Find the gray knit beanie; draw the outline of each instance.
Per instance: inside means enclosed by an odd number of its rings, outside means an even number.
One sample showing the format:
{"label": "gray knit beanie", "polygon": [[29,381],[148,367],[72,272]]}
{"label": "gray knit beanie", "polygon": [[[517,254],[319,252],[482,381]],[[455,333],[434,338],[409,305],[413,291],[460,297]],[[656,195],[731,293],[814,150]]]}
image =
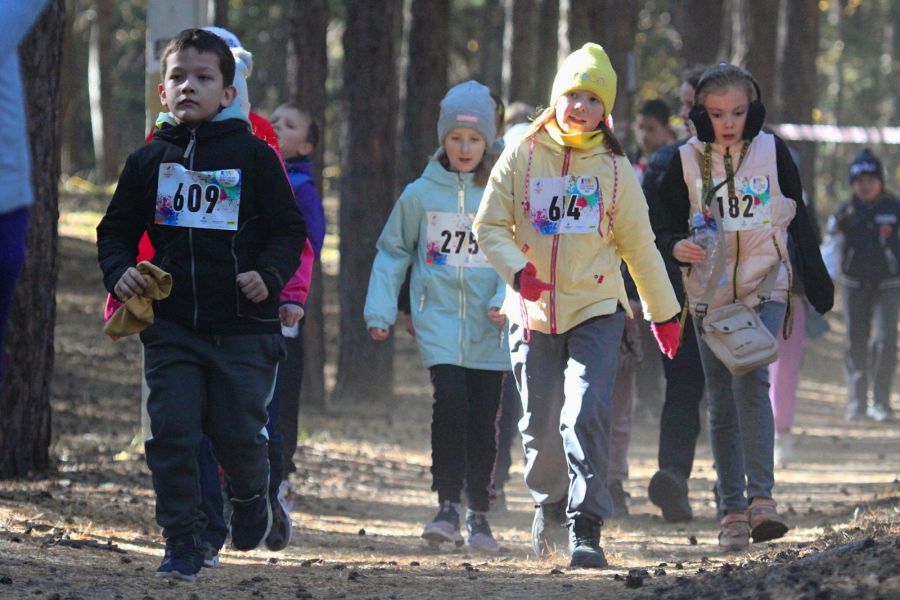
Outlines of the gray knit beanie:
{"label": "gray knit beanie", "polygon": [[485,138],[487,147],[492,145],[496,136],[495,115],[496,105],[487,87],[473,80],[469,80],[456,85],[449,90],[441,102],[437,128],[439,144],[443,145],[444,138],[451,129],[459,127],[466,127],[477,131]]}

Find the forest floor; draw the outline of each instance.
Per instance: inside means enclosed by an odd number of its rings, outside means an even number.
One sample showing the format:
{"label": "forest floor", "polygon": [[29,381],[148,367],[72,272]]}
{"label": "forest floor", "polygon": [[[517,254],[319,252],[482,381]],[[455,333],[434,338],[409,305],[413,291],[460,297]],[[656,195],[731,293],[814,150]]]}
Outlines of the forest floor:
{"label": "forest floor", "polygon": [[[394,402],[374,407],[361,398],[354,406],[301,411],[301,438],[291,481],[295,495],[293,541],[285,551],[240,553],[226,548],[220,569],[203,569],[196,583],[168,583],[153,576],[165,547],[153,518],[154,496],[138,437],[140,429],[140,346],[136,338],[113,343],[101,335],[103,292],[91,234],[102,206],[67,199],[62,206],[55,373],[52,394],[55,470],[26,480],[0,482],[0,598],[84,599],[329,598],[686,598],[900,598],[900,423],[844,422],[840,322],[831,318],[832,332],[809,346],[799,393],[797,461],[777,471],[776,496],[793,529],[782,541],[752,546],[745,552],[723,553],[718,549],[711,489],[714,479],[706,433],[702,435],[691,489],[696,519],[688,524],[666,524],[646,498],[646,485],[655,468],[658,408],[637,424],[631,450],[631,517],[608,522],[602,540],[612,567],[591,572],[569,570],[564,555],[536,561],[530,554],[531,501],[522,481],[521,449],[515,446],[513,476],[507,487],[510,511],[491,520],[503,551],[497,556],[478,555],[464,548],[442,551],[428,549],[418,535],[435,510],[429,471],[430,385],[408,335],[398,334]],[[335,309],[327,310],[330,352],[336,347]]]}

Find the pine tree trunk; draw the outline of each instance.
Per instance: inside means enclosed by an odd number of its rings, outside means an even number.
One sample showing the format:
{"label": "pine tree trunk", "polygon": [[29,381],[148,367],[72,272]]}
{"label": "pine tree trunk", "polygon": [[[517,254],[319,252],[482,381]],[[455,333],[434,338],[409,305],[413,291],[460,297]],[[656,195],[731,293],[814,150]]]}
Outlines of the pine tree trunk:
{"label": "pine tree trunk", "polygon": [[[568,35],[570,51],[579,50],[585,43],[592,42],[597,43],[605,47],[607,43],[605,33],[614,27],[606,28],[607,0],[569,0]],[[618,17],[613,21],[618,25]]]}
{"label": "pine tree trunk", "polygon": [[[817,95],[817,76],[816,61],[819,45],[819,16],[817,0],[790,0],[785,3],[784,18],[791,40],[782,48],[779,56],[781,101],[780,118],[783,123],[810,123]],[[800,155],[800,174],[804,185],[811,188],[814,180],[815,146],[814,142],[799,142],[794,144]]]}
{"label": "pine tree trunk", "polygon": [[22,73],[25,80],[28,129],[31,142],[32,174],[35,202],[32,207],[26,254],[26,264],[15,293],[6,340],[6,369],[0,400],[0,479],[23,477],[29,473],[46,470],[50,466],[49,451],[51,435],[50,387],[54,361],[54,328],[56,311],[58,190],[57,184],[60,172],[59,153],[59,132],[60,72],[65,9],[63,0],[51,0],[20,48]]}
{"label": "pine tree trunk", "polygon": [[560,5],[559,0],[540,0],[538,24],[538,51],[536,68],[533,79],[534,83],[533,96],[535,104],[546,104],[549,100],[550,91],[557,69],[557,63],[559,43],[559,33]]}
{"label": "pine tree trunk", "polygon": [[682,57],[684,68],[692,68],[698,66],[711,66],[718,58],[722,40],[723,20],[723,2],[719,0],[678,0],[676,6],[676,27],[682,39]]}
{"label": "pine tree trunk", "polygon": [[113,87],[111,46],[113,33],[112,22],[116,8],[112,0],[95,0],[96,16],[91,26],[89,58],[89,90],[95,157],[95,177],[98,182],[111,181],[118,173],[118,154],[115,131],[112,91]]}
{"label": "pine tree trunk", "polygon": [[638,15],[638,5],[630,0],[607,0],[605,22],[615,22],[617,26],[608,28],[604,45],[613,67],[617,74],[617,96],[613,112],[616,135],[627,149],[633,137],[631,124],[633,119],[633,100],[636,90],[636,62],[634,52]]}
{"label": "pine tree trunk", "polygon": [[537,21],[537,7],[534,0],[512,0],[512,44],[510,50],[510,75],[508,97],[510,102],[519,101],[535,104],[540,101],[535,96],[534,74],[537,63],[537,37],[535,33]]}
{"label": "pine tree trunk", "polygon": [[[306,0],[295,4],[296,9],[292,16],[292,29],[297,68],[294,74],[297,85],[296,102],[310,112],[319,126],[320,133],[325,131],[326,107],[327,52],[326,41],[329,13],[326,0]],[[304,370],[300,404],[304,406],[323,407],[326,403],[325,376],[326,348],[323,308],[324,300],[324,282],[321,264],[318,260],[314,266],[310,292],[307,302],[303,334]],[[322,170],[324,161],[325,137],[321,135],[314,156],[314,179],[318,190],[323,190]]]}
{"label": "pine tree trunk", "polygon": [[762,93],[762,100],[768,109],[773,108],[768,120],[774,120],[775,116],[773,101],[775,90],[776,66],[777,62],[776,57],[778,29],[779,0],[756,0],[746,5],[749,9],[748,18],[749,23],[748,52],[745,58],[744,65],[753,76],[759,85]]}
{"label": "pine tree trunk", "polygon": [[479,81],[483,83],[496,93],[504,95],[503,86],[503,43],[505,23],[505,14],[503,3],[499,1],[488,1],[484,3],[481,36],[479,45],[480,51]]}
{"label": "pine tree trunk", "polygon": [[213,4],[214,12],[212,21],[216,26],[227,29],[229,26],[228,12],[229,0],[213,0]]}
{"label": "pine tree trunk", "polygon": [[400,169],[398,175],[400,189],[419,176],[427,163],[430,155],[438,148],[436,126],[440,109],[440,102],[447,88],[450,1],[446,0],[412,0],[408,50],[409,57],[406,84],[406,96],[403,132],[401,139]]}
{"label": "pine tree trunk", "polygon": [[335,402],[344,405],[386,402],[393,394],[393,340],[377,343],[370,338],[363,317],[363,309],[377,239],[394,203],[394,176],[397,105],[397,73],[395,44],[401,4],[398,0],[349,0],[346,4],[346,27],[343,38],[345,115],[347,135],[343,153],[340,217],[340,334],[337,383],[334,393]]}

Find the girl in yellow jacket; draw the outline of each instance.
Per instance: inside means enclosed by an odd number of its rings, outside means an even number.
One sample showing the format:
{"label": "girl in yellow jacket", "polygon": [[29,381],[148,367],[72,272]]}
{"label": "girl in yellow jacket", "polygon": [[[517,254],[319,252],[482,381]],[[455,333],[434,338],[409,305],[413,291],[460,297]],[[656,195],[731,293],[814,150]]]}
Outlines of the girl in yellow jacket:
{"label": "girl in yellow jacket", "polygon": [[525,413],[520,425],[527,460],[525,480],[538,506],[531,533],[535,553],[543,555],[567,525],[573,566],[599,568],[607,564],[599,542],[601,525],[613,508],[607,486],[608,442],[612,394],[625,315],[632,316],[619,267],[624,259],[646,304],[644,311],[665,354],[675,356],[680,328],[676,318],[680,309],[654,241],[645,200],[635,174],[607,123],[615,99],[616,75],[602,46],[590,43],[568,56],[555,78],[549,106],[536,120],[521,142],[506,149],[493,169],[473,230],[489,262],[510,287],[503,306],[510,323],[509,336],[511,358]]}

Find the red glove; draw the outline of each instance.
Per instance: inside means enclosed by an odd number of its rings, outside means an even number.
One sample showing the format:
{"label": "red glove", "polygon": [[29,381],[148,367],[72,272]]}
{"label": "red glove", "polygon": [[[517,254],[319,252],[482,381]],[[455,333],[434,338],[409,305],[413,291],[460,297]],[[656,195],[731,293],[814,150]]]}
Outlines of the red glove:
{"label": "red glove", "polygon": [[531,301],[535,301],[539,300],[541,293],[552,289],[552,285],[543,281],[537,277],[537,270],[533,263],[529,262],[522,271],[518,272],[518,290],[521,296],[527,300]]}
{"label": "red glove", "polygon": [[670,360],[674,358],[678,349],[681,331],[681,323],[677,320],[672,320],[664,323],[651,323],[651,330],[659,345],[660,349]]}

